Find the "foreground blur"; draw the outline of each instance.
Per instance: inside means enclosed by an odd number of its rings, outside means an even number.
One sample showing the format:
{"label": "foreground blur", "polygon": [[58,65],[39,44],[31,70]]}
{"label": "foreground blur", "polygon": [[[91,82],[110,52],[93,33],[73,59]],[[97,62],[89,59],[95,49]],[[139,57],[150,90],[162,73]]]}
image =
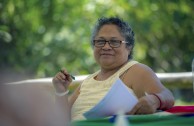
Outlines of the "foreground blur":
{"label": "foreground blur", "polygon": [[55,105],[55,102],[53,97],[50,91],[44,87],[37,85],[22,84],[20,85],[1,85],[0,88],[0,126],[63,126],[67,125],[67,121],[65,120],[65,116],[61,112],[60,108]]}

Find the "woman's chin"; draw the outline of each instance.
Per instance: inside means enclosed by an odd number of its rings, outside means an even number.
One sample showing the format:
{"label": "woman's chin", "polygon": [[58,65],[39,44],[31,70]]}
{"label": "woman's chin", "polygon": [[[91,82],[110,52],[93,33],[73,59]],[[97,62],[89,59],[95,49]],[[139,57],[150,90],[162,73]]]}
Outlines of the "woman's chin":
{"label": "woman's chin", "polygon": [[111,64],[115,64],[114,63],[113,61],[101,61],[100,64],[100,66],[105,67],[109,67],[113,65]]}

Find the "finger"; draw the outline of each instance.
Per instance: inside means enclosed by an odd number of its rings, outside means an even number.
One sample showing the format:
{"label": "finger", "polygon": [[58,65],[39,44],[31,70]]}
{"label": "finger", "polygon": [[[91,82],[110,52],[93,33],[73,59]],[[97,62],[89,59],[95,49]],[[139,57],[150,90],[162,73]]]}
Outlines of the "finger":
{"label": "finger", "polygon": [[60,82],[64,84],[69,82],[68,78],[65,76],[66,77],[62,76],[58,76]]}
{"label": "finger", "polygon": [[66,80],[67,79],[66,75],[60,72],[59,71],[58,75],[61,79],[62,80]]}
{"label": "finger", "polygon": [[134,115],[138,110],[139,108],[140,110],[141,104],[139,103],[137,103],[131,111],[126,114]]}
{"label": "finger", "polygon": [[64,74],[66,76],[68,76],[68,80],[71,81],[73,80],[71,79],[75,80],[75,77],[70,74],[64,69],[59,71]]}
{"label": "finger", "polygon": [[70,74],[66,74],[68,75],[66,76],[68,81],[70,81],[71,83],[72,79],[72,78]]}
{"label": "finger", "polygon": [[63,79],[59,76],[57,76],[55,77],[57,82],[59,82]]}
{"label": "finger", "polygon": [[63,80],[70,81],[71,83],[72,79],[70,74],[65,74],[65,75],[61,73],[60,76]]}
{"label": "finger", "polygon": [[145,98],[147,97],[142,97],[141,99],[140,97],[138,104],[137,105],[137,109],[135,113],[133,114],[145,114],[147,110],[148,112],[149,110],[150,109],[145,106],[147,106],[147,102]]}
{"label": "finger", "polygon": [[60,82],[60,78],[59,78],[56,76],[55,76],[52,81],[54,85],[55,84],[56,84]]}
{"label": "finger", "polygon": [[61,73],[64,74],[68,81],[72,81],[72,78],[70,74],[64,69],[65,70],[60,70]]}
{"label": "finger", "polygon": [[139,108],[140,109],[136,109],[138,110],[133,114],[144,114],[145,112],[144,113],[143,108],[142,104]]}
{"label": "finger", "polygon": [[67,70],[65,69],[61,69],[60,72],[66,75],[68,74]]}

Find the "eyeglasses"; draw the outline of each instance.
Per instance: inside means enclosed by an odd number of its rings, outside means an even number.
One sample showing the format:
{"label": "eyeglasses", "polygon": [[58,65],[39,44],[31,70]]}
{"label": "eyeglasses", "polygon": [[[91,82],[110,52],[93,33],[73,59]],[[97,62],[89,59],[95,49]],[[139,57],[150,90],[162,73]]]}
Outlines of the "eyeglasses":
{"label": "eyeglasses", "polygon": [[109,45],[109,46],[113,48],[117,48],[120,47],[121,43],[128,43],[128,42],[117,40],[93,40],[93,43],[95,47],[104,47],[107,41]]}

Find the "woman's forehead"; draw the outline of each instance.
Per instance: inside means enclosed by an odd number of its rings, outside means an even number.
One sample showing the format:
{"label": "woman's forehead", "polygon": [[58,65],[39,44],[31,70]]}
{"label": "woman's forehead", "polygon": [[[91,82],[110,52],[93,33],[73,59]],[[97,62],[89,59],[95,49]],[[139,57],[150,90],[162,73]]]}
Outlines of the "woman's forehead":
{"label": "woman's forehead", "polygon": [[120,37],[118,38],[122,37],[122,36],[118,28],[119,27],[113,24],[106,24],[108,25],[103,25],[99,30],[96,36],[97,37],[106,37],[117,38]]}

